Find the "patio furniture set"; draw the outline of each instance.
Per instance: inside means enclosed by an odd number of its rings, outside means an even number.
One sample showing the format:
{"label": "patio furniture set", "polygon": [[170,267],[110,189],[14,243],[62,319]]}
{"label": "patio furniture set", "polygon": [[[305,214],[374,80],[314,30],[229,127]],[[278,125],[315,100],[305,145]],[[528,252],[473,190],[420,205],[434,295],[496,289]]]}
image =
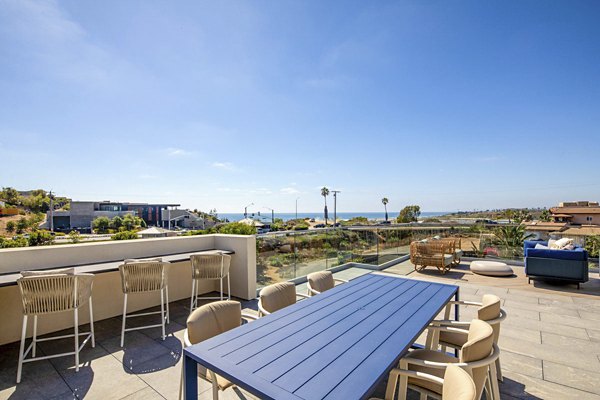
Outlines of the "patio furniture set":
{"label": "patio furniture set", "polygon": [[[499,399],[498,379],[502,379],[497,343],[500,323],[506,316],[496,296],[486,295],[482,303],[460,302],[458,287],[370,273],[349,282],[335,279],[329,270],[308,275],[307,295],[296,293],[294,284],[289,282],[278,283],[261,289],[259,301],[259,316],[243,314],[240,303],[223,294],[224,278],[229,279],[230,255],[213,255],[192,255],[191,260],[193,281],[189,316],[184,336],[181,394],[186,398],[197,398],[197,377],[211,382],[213,399],[218,399],[219,393],[235,384],[264,399],[334,398],[366,398],[384,378],[389,376],[385,399],[406,398],[407,388],[442,399],[479,399],[485,390],[488,399]],[[18,363],[17,384],[20,380],[23,363],[54,357],[75,356],[75,371],[79,371],[79,352],[89,342],[95,346],[92,300],[93,274],[74,274],[72,269],[24,272],[18,282],[23,301],[23,329]],[[169,324],[168,279],[169,263],[158,258],[149,260],[125,260],[119,268],[124,296],[121,341],[123,347],[126,332],[161,326],[163,341],[165,337],[165,324]],[[74,334],[40,339],[36,336],[37,317],[65,311],[74,312]],[[161,299],[160,311],[134,314],[126,313],[129,295],[159,292]],[[74,352],[36,357],[36,342],[74,337]],[[216,301],[198,307],[198,284],[200,279],[219,279],[221,291]],[[157,313],[161,323],[142,327],[127,328],[127,319]],[[479,306],[478,319],[468,322],[459,320],[458,306]],[[79,309],[89,305],[90,332],[79,332]],[[26,350],[27,320],[32,315],[34,320],[33,337]],[[414,350],[416,338],[426,329],[428,333],[425,347]],[[433,320],[444,307],[445,311],[443,320]],[[454,355],[447,353],[446,348],[456,349]],[[449,319],[453,308],[455,320]]]}
{"label": "patio furniture set", "polygon": [[443,238],[435,237],[430,239],[424,239],[420,241],[415,241],[410,244],[410,259],[414,266],[415,271],[421,271],[429,266],[436,267],[443,275],[454,266],[459,265],[463,253],[461,249],[461,238]]}

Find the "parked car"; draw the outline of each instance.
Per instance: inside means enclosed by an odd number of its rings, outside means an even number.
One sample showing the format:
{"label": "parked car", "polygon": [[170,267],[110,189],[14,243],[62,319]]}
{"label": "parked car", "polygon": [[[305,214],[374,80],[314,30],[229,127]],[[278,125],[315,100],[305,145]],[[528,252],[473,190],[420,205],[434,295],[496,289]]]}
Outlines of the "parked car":
{"label": "parked car", "polygon": [[321,224],[317,224],[313,226],[316,228],[325,228],[325,224],[319,223]]}

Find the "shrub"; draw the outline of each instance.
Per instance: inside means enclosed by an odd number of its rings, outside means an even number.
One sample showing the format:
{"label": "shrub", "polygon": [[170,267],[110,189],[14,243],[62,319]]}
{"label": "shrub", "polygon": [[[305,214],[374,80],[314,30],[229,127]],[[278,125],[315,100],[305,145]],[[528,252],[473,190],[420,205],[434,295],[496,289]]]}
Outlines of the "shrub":
{"label": "shrub", "polygon": [[239,222],[233,222],[227,224],[221,225],[215,229],[217,233],[228,234],[251,235],[256,234],[256,226],[247,225]]}
{"label": "shrub", "polygon": [[24,247],[28,246],[28,240],[25,238],[21,236],[17,236],[16,238],[10,239],[0,237],[0,248],[9,248]]}
{"label": "shrub", "polygon": [[134,231],[124,231],[116,233],[112,236],[111,237],[112,240],[129,240],[138,239],[138,234]]}
{"label": "shrub", "polygon": [[599,257],[600,249],[600,235],[595,235],[597,236],[590,236],[586,238],[585,243],[585,248],[588,252],[590,257]]}
{"label": "shrub", "polygon": [[42,230],[34,230],[29,236],[28,240],[29,246],[42,246],[49,245],[53,244],[54,240],[54,236],[48,231]]}
{"label": "shrub", "polygon": [[72,230],[69,234],[69,237],[71,241],[71,243],[75,244],[81,242],[81,236],[80,232],[76,230]]}
{"label": "shrub", "polygon": [[99,217],[95,219],[94,219],[92,223],[92,226],[96,233],[107,233],[111,223],[111,220],[107,217]]}
{"label": "shrub", "polygon": [[16,229],[16,223],[13,221],[8,221],[6,225],[6,231],[10,233],[13,233]]}
{"label": "shrub", "polygon": [[397,218],[397,223],[404,223],[417,222],[420,215],[420,206],[416,205],[410,205],[403,208],[400,212]]}

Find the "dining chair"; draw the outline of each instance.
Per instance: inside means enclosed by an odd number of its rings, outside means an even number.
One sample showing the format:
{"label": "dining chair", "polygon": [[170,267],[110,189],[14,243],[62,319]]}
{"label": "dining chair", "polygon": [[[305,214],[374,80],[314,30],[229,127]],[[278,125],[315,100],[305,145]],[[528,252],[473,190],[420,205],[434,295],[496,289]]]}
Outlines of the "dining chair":
{"label": "dining chair", "polygon": [[298,297],[303,298],[308,298],[309,296],[296,292],[294,283],[290,282],[281,282],[264,287],[260,292],[258,304],[259,316],[263,316],[268,315],[274,312],[296,303]]}
{"label": "dining chair", "polygon": [[[16,280],[21,294],[23,319],[16,382],[21,383],[22,368],[24,363],[71,355],[75,355],[75,371],[79,372],[79,354],[82,349],[91,338],[91,347],[95,347],[94,325],[92,299],[92,291],[94,275],[81,273],[76,275],[71,267],[70,269],[35,271],[25,271],[21,272],[22,277]],[[39,316],[45,316],[68,311],[73,311],[74,334],[37,338]],[[36,350],[38,342],[69,338],[74,337],[74,351],[65,353],[41,356],[36,357]],[[90,332],[79,332],[79,309],[87,304],[89,305]],[[25,349],[28,321],[29,316],[33,316],[33,328],[32,341],[29,346]],[[31,350],[31,358],[26,358]],[[80,336],[84,336],[81,342]]]}
{"label": "dining chair", "polygon": [[[460,357],[455,357],[447,353],[428,349],[419,349],[410,352],[399,361],[399,369],[406,371],[421,372],[442,378],[446,368],[451,364],[465,369],[472,375],[476,388],[476,399],[480,399],[485,388],[487,395],[487,399],[500,400],[499,393],[492,385],[492,380],[497,383],[496,379],[491,379],[490,369],[499,355],[500,351],[498,346],[494,344],[494,330],[487,322],[475,319],[471,323],[468,331],[456,328],[443,326],[428,326],[430,330],[448,331],[452,332],[459,331],[467,335],[468,341],[460,348]],[[399,374],[399,399],[406,399],[407,387],[422,393],[420,398],[425,400],[427,396],[440,397],[444,391],[442,385],[420,377],[415,374]]]}
{"label": "dining chair", "polygon": [[204,300],[224,300],[223,287],[223,280],[227,277],[227,299],[231,300],[230,289],[230,272],[231,256],[220,253],[218,254],[197,254],[189,256],[192,268],[192,292],[190,306],[190,312],[194,310],[198,304],[198,289],[200,280],[220,280],[220,297],[200,297]]}
{"label": "dining chair", "polygon": [[[443,379],[438,376],[416,371],[403,370],[395,368],[390,371],[386,392],[385,400],[395,400],[395,396],[396,390],[400,376],[414,377],[422,380],[426,380],[442,386],[442,394],[440,398],[443,400],[476,400],[476,388],[473,379],[469,373],[464,369],[455,365],[450,365],[446,367]],[[376,398],[372,398],[369,400],[381,400]]]}
{"label": "dining chair", "polygon": [[330,271],[319,271],[307,275],[307,288],[308,296],[313,296],[321,293],[327,290],[334,288],[336,282],[341,283],[346,283],[349,281],[336,278],[335,279]]}
{"label": "dining chair", "polygon": [[[209,303],[199,307],[188,316],[187,323],[187,327],[184,333],[184,347],[188,347],[240,326],[243,321],[250,322],[258,317],[246,313],[242,313],[241,305],[238,301],[224,300]],[[223,391],[235,385],[233,383],[202,366],[198,364],[198,376],[203,379],[209,382],[212,386],[213,400],[219,399],[219,391]],[[180,385],[179,398],[182,398],[183,382],[183,364]]]}
{"label": "dining chair", "polygon": [[[165,340],[165,322],[169,323],[170,318],[169,313],[168,278],[168,271],[170,263],[161,259],[143,260],[129,259],[119,266],[122,286],[122,291],[124,295],[123,304],[123,312],[120,347],[124,347],[124,342],[125,332],[136,330],[158,327],[162,327],[162,340]],[[136,313],[127,315],[128,295],[133,294],[152,293],[150,292],[160,292],[160,311]],[[156,324],[141,326],[130,328],[126,328],[126,322],[127,318],[131,318],[156,314],[161,314],[160,324]]]}

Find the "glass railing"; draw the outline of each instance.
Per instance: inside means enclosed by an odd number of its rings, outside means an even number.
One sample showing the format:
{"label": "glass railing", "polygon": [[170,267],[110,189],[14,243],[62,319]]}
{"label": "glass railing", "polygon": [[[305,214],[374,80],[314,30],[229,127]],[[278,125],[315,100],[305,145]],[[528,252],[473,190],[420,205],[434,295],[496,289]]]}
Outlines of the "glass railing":
{"label": "glass railing", "polygon": [[407,226],[385,228],[358,227],[330,229],[322,229],[311,231],[273,233],[257,236],[257,282],[259,287],[278,282],[301,277],[313,272],[330,269],[349,262],[378,266],[408,254],[410,243],[415,240],[419,240],[437,235],[446,236],[457,233],[457,229],[450,227],[419,227]]}

